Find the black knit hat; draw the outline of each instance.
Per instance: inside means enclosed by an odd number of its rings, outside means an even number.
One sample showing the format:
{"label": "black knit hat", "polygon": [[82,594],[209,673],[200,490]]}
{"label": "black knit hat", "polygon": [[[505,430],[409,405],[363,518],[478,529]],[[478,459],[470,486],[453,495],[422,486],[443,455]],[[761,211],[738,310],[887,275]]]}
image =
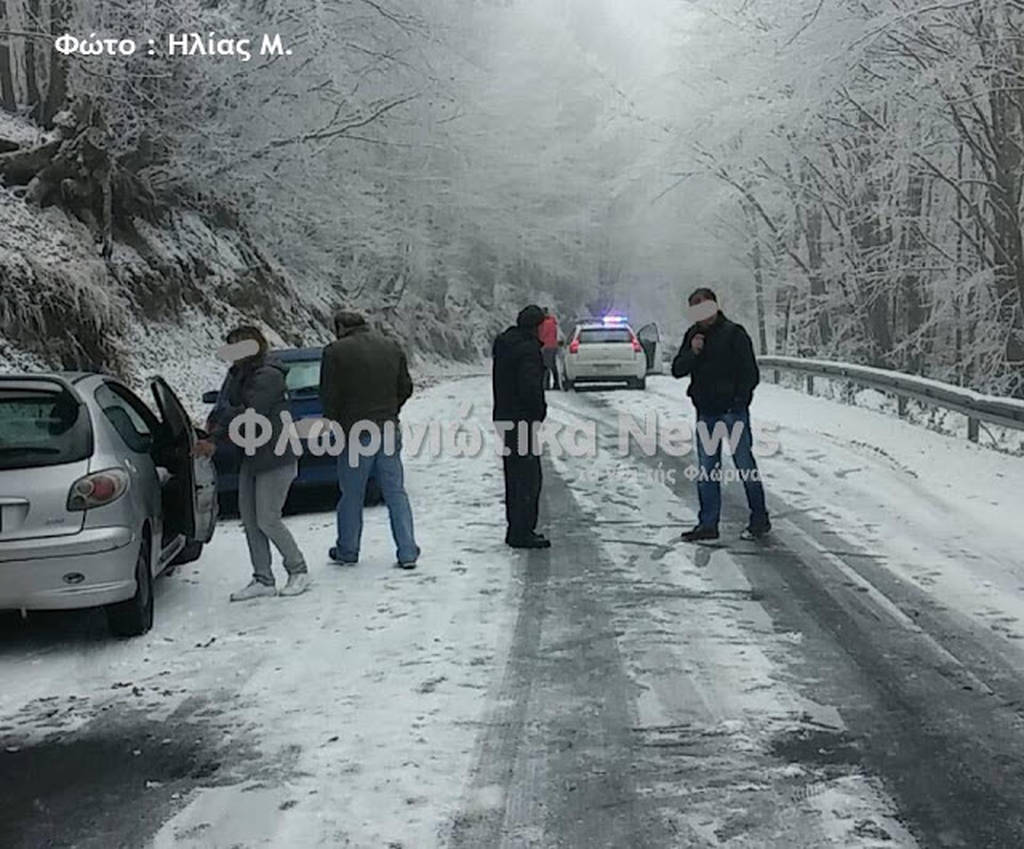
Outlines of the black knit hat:
{"label": "black knit hat", "polygon": [[529,305],[520,312],[517,317],[517,326],[522,328],[531,329],[536,329],[544,320],[546,316],[543,309],[536,305]]}
{"label": "black knit hat", "polygon": [[688,299],[688,303],[692,306],[695,302],[702,301],[718,301],[716,293],[711,289],[707,287],[700,287],[693,292]]}
{"label": "black knit hat", "polygon": [[334,313],[334,324],[336,332],[340,332],[343,329],[348,329],[365,325],[367,320],[363,315],[357,312],[349,310],[340,310]]}

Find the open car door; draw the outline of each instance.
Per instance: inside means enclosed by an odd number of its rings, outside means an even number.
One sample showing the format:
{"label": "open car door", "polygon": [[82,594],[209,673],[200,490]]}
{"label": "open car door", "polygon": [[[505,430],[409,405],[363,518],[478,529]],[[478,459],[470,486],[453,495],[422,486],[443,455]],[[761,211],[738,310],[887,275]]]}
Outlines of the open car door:
{"label": "open car door", "polygon": [[637,337],[646,355],[648,373],[660,373],[661,369],[660,344],[660,332],[658,326],[653,322],[640,328],[637,332]]}
{"label": "open car door", "polygon": [[216,471],[210,458],[194,456],[193,449],[197,440],[196,431],[186,411],[163,378],[158,376],[150,379],[151,389],[169,440],[168,453],[173,455],[174,467],[170,469],[173,475],[180,478],[177,482],[183,503],[178,515],[167,517],[175,530],[184,535],[188,540],[203,543],[209,542],[214,532],[217,516]]}

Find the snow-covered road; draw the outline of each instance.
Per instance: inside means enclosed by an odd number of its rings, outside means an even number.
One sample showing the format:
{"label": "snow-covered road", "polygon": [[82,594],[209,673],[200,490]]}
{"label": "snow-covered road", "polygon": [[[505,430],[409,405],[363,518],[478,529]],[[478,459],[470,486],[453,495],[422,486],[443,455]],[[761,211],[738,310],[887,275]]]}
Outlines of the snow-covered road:
{"label": "snow-covered road", "polygon": [[[549,395],[554,421],[596,420],[604,450],[595,459],[553,458],[546,464],[544,522],[556,545],[550,552],[513,553],[502,545],[501,475],[498,459],[409,457],[406,470],[424,556],[419,572],[395,571],[385,511],[368,512],[362,564],[349,570],[327,564],[334,519],[329,512],[288,518],[311,564],[316,588],[304,597],[230,605],[226,596],[248,578],[244,539],[236,522],[225,521],[201,561],[159,582],[156,628],[138,641],[112,642],[96,613],[0,619],[0,847],[219,849],[620,847],[961,847],[979,849],[1024,845],[1024,723],[1024,528],[1020,524],[1024,463],[886,417],[766,385],[759,390],[754,423],[776,425],[781,451],[762,460],[777,530],[768,547],[734,541],[745,515],[738,486],[727,487],[725,537],[720,548],[678,544],[678,530],[692,522],[695,497],[684,473],[690,458],[617,456],[617,413],[689,418],[679,384],[654,378],[647,392],[595,392]],[[479,376],[436,385],[411,402],[407,421],[457,420],[471,402],[480,424],[488,418],[489,380]]]}

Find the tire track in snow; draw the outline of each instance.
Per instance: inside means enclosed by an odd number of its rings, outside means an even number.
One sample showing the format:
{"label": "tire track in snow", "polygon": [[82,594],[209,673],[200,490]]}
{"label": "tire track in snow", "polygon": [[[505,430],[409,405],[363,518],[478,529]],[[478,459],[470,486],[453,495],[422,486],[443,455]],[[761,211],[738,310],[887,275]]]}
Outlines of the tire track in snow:
{"label": "tire track in snow", "polygon": [[533,666],[540,644],[544,602],[550,570],[550,551],[536,551],[525,555],[518,578],[522,585],[516,623],[500,683],[490,700],[494,706],[484,724],[485,729],[478,740],[476,761],[465,810],[456,818],[452,832],[451,846],[469,849],[486,846],[501,847],[501,837],[507,830],[510,811],[522,812],[521,794],[513,781],[520,758],[533,686]]}
{"label": "tire track in snow", "polygon": [[653,835],[657,827],[653,815],[643,820],[633,780],[637,745],[631,689],[618,649],[616,632],[610,630],[611,614],[595,587],[611,566],[603,558],[589,529],[594,519],[581,511],[564,481],[546,465],[543,515],[548,517],[558,548],[523,554],[519,578],[523,585],[516,627],[503,676],[493,697],[494,707],[479,740],[477,766],[472,775],[465,809],[453,825],[452,849],[519,849],[523,847],[558,847],[562,849],[640,849],[665,845]]}

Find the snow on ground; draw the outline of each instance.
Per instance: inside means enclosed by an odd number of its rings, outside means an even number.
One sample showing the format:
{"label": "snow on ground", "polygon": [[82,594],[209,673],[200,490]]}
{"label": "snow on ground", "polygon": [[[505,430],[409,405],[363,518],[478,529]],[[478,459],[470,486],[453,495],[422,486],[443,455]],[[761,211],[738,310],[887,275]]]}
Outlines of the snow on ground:
{"label": "snow on ground", "polygon": [[[438,356],[423,354],[413,354],[410,359],[410,370],[415,384],[420,387],[429,387],[445,381],[489,375],[491,364],[483,362],[455,362]],[[483,399],[488,406],[490,402],[489,385],[479,388],[474,394],[473,399],[478,405]]]}
{"label": "snow on ground", "polygon": [[[500,676],[522,589],[512,575],[520,556],[502,546],[500,464],[486,451],[474,458],[407,456],[407,479],[424,554],[420,571],[396,571],[385,511],[368,510],[362,564],[349,570],[326,563],[335,530],[330,512],[288,518],[309,560],[316,588],[304,597],[231,605],[226,596],[249,578],[244,539],[237,521],[224,522],[201,560],[158,584],[156,628],[133,642],[63,633],[16,640],[0,649],[0,715],[21,745],[124,713],[128,703],[145,712],[157,736],[183,713],[220,722],[224,748],[251,747],[252,758],[225,762],[216,778],[174,800],[173,814],[152,842],[152,849],[221,849],[293,846],[425,849],[445,845],[447,830],[462,807],[490,687]],[[649,737],[654,754],[684,732],[707,748],[677,787],[640,787],[694,845],[819,847],[913,847],[883,789],[865,774],[819,775],[813,766],[783,763],[770,755],[771,741],[800,728],[843,730],[836,704],[812,703],[786,668],[801,646],[801,633],[778,633],[729,551],[716,552],[715,570],[700,561],[702,552],[673,544],[679,528],[692,522],[695,498],[682,501],[659,481],[622,473],[640,466],[614,456],[614,435],[605,434],[598,458],[554,460],[581,511],[591,516],[601,553],[620,568],[632,599],[613,610],[617,644],[636,689],[636,732]],[[754,403],[755,422],[776,426],[781,453],[762,458],[769,491],[826,520],[857,543],[874,547],[890,568],[972,616],[983,617],[1010,642],[1022,632],[1020,490],[1024,462],[881,415],[765,385]],[[457,421],[472,404],[475,423],[487,427],[489,380],[478,377],[439,383],[414,397],[405,416],[406,422]],[[649,408],[677,421],[692,418],[682,385],[657,377],[646,392],[603,393],[602,402],[632,415]],[[554,420],[596,412],[585,395],[551,395]],[[175,373],[174,381],[190,385],[219,375],[213,359],[208,371]],[[743,837],[722,838],[739,821]]]}
{"label": "snow on ground", "polygon": [[[1008,455],[871,410],[846,405],[766,383],[758,388],[752,411],[754,430],[780,444],[778,454],[759,458],[769,494],[784,498],[791,509],[811,512],[845,538],[878,554],[888,567],[954,609],[983,621],[988,628],[1008,639],[1008,649],[1024,652],[1024,527],[1019,523],[1024,503],[1024,458]],[[648,393],[651,408],[671,421],[692,420],[692,409],[685,395],[685,383],[655,377]],[[627,393],[608,395],[619,411],[636,413]]]}
{"label": "snow on ground", "polygon": [[[199,562],[158,583],[156,628],[141,640],[45,643],[0,653],[0,717],[22,713],[25,734],[38,735],[54,730],[31,725],[38,715],[22,708],[42,698],[63,704],[74,695],[75,715],[63,718],[66,731],[95,717],[133,687],[155,723],[197,698],[230,720],[226,743],[249,743],[259,751],[256,763],[234,769],[234,783],[208,787],[181,801],[182,809],[160,830],[153,849],[228,849],[232,847],[428,847],[442,845],[444,832],[458,808],[490,682],[516,609],[510,564],[516,556],[502,545],[500,465],[490,453],[471,460],[408,458],[407,477],[423,554],[421,569],[410,574],[397,570],[385,510],[368,510],[361,564],[353,569],[328,564],[326,553],[335,536],[332,513],[293,516],[287,520],[308,558],[316,587],[304,597],[230,605],[227,595],[248,581],[249,567],[239,523],[224,522]],[[432,388],[409,403],[406,420],[428,419],[479,397],[479,385],[458,382]]]}
{"label": "snow on ground", "polygon": [[[557,460],[555,464],[584,510],[593,513],[601,548],[613,563],[622,564],[622,578],[637,595],[637,606],[622,606],[614,623],[620,649],[637,690],[637,730],[656,747],[699,743],[700,761],[681,774],[678,788],[650,787],[641,790],[651,797],[669,796],[664,812],[687,845],[813,849],[824,847],[915,847],[915,841],[898,821],[894,804],[876,780],[866,774],[826,775],[808,766],[783,763],[769,755],[775,741],[806,729],[846,731],[836,705],[818,704],[798,694],[786,662],[800,646],[801,633],[777,633],[768,612],[756,601],[739,562],[726,551],[715,551],[715,568],[707,568],[708,550],[678,544],[679,529],[695,524],[694,503],[682,503],[666,483],[634,457],[624,460],[619,456],[614,417],[604,425],[597,458]],[[549,396],[549,419],[566,424],[596,414],[586,395]],[[645,406],[662,401],[655,393],[615,392],[602,394],[600,399],[627,413],[642,416]],[[678,805],[678,793],[686,794],[686,804]]]}

